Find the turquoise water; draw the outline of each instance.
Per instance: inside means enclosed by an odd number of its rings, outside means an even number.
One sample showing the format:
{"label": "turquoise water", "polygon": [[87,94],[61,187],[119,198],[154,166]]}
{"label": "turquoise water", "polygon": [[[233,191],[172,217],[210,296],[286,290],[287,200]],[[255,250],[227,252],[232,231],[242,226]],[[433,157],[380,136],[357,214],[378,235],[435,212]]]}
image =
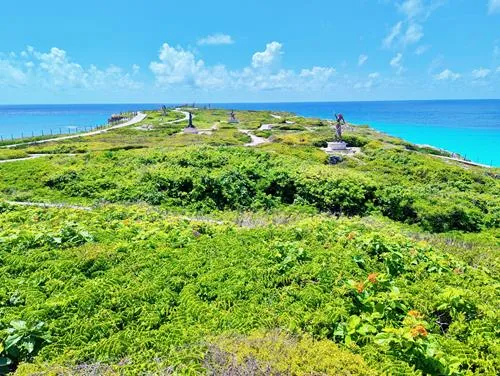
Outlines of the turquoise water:
{"label": "turquoise water", "polygon": [[495,166],[500,166],[500,100],[450,100],[448,101],[394,101],[372,102],[332,102],[310,103],[280,103],[226,104],[225,108],[246,109],[263,109],[289,111],[302,115],[332,119],[335,112],[344,114],[347,121],[357,124],[367,124],[378,130],[404,139],[413,143],[430,145],[457,153],[473,161]]}
{"label": "turquoise water", "polygon": [[[448,101],[395,101],[373,102],[315,102],[293,103],[236,103],[212,104],[213,107],[232,109],[287,111],[301,115],[332,119],[334,112],[343,113],[347,121],[358,124],[368,124],[376,129],[418,144],[427,144],[454,152],[476,162],[500,166],[500,100],[452,100]],[[121,112],[160,108],[162,104],[94,104],[92,105],[30,105],[0,106],[0,137],[7,139],[33,135],[65,133],[79,131],[104,124],[111,114]]]}

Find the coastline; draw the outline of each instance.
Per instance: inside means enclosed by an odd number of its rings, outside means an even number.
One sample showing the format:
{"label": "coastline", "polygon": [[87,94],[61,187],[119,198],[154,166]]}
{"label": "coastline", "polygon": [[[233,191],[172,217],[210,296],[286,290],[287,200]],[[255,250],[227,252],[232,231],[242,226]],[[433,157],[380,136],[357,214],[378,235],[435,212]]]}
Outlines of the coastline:
{"label": "coastline", "polygon": [[[479,165],[500,166],[500,161],[495,149],[500,141],[500,100],[421,101],[338,102],[289,102],[267,103],[237,103],[197,104],[201,107],[242,110],[259,110],[293,112],[301,116],[325,119],[331,118],[334,112],[342,112],[350,123],[365,124],[376,130],[419,146],[431,146],[437,150],[443,150],[452,154],[458,154],[465,160]],[[2,132],[3,127],[11,123],[14,116],[20,117],[11,124],[17,124],[15,128],[17,133],[22,129],[25,135],[33,133],[37,136],[33,141],[44,139],[51,133],[49,129],[59,129],[61,122],[78,123],[71,121],[73,115],[76,119],[83,113],[101,113],[100,117],[105,118],[117,111],[157,109],[162,106],[155,104],[105,104],[89,105],[40,105],[0,106],[0,136],[3,132],[3,140],[11,139],[9,128]],[[1,110],[14,107],[16,112],[9,118]],[[39,121],[41,130],[31,131],[36,128]],[[483,106],[487,106],[488,111],[484,111]],[[56,114],[52,124],[52,114]],[[36,113],[32,119],[31,112]],[[24,115],[27,110],[30,116]],[[45,116],[37,118],[41,113]],[[21,124],[26,124],[26,128]]]}

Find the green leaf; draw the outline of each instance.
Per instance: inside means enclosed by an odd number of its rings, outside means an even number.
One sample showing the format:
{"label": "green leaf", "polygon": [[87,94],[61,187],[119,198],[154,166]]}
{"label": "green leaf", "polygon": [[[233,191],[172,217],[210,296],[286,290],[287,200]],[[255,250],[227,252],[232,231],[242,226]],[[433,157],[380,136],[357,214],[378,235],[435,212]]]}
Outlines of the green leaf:
{"label": "green leaf", "polygon": [[24,342],[23,341],[22,347],[24,347],[28,353],[29,354],[31,354],[34,350],[35,344],[33,340],[28,340]]}
{"label": "green leaf", "polygon": [[4,344],[6,351],[14,346],[23,338],[22,335],[11,335],[5,340]]}
{"label": "green leaf", "polygon": [[347,326],[350,332],[354,331],[359,325],[361,322],[361,318],[358,316],[351,316],[349,319]]}
{"label": "green leaf", "polygon": [[19,330],[24,330],[27,328],[26,323],[25,321],[19,320],[14,320],[10,322],[10,324],[14,329]]}
{"label": "green leaf", "polygon": [[392,334],[388,333],[378,333],[374,340],[375,344],[382,345],[382,346],[391,344],[394,340],[394,338]]}
{"label": "green leaf", "polygon": [[375,327],[369,324],[363,324],[357,331],[358,333],[365,336],[372,333],[376,333],[377,331]]}

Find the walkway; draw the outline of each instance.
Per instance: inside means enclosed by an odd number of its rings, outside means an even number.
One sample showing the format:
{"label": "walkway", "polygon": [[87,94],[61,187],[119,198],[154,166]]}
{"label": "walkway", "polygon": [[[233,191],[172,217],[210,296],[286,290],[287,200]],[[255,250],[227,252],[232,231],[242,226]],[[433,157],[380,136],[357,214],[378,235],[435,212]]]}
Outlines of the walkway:
{"label": "walkway", "polygon": [[124,123],[118,124],[104,129],[83,133],[53,138],[36,141],[21,143],[0,146],[6,148],[13,148],[19,146],[40,144],[41,143],[54,142],[64,140],[96,135],[105,133],[112,130],[125,127],[136,124],[144,120],[148,116],[145,113],[139,112],[135,117]]}
{"label": "walkway", "polygon": [[269,140],[262,137],[255,136],[255,135],[250,132],[250,130],[248,130],[240,129],[239,131],[251,137],[251,142],[244,145],[244,146],[248,147],[252,147],[260,145],[265,143],[269,143],[270,142]]}

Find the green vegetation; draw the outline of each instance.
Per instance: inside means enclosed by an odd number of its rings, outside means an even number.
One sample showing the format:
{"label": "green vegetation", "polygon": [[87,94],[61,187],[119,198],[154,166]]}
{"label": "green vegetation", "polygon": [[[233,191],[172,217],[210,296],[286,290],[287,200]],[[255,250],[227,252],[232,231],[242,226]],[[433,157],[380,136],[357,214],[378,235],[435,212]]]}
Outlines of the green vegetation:
{"label": "green vegetation", "polygon": [[21,150],[4,149],[0,149],[0,160],[6,160],[23,158],[28,157],[28,155],[25,151]]}
{"label": "green vegetation", "polygon": [[[237,111],[238,125],[228,125],[225,110],[194,110],[194,124],[205,133],[192,136],[178,133],[187,123],[167,123],[160,112],[150,112],[142,124],[89,137],[21,147],[14,152],[55,154],[41,158],[0,164],[0,266],[0,373],[12,371],[19,375],[42,374],[165,374],[169,373],[335,375],[409,374],[456,375],[499,374],[498,307],[498,266],[500,206],[498,171],[454,164],[399,140],[359,126],[345,132],[347,141],[358,150],[338,165],[327,165],[327,155],[318,148],[333,137],[326,122],[280,113],[282,119],[273,118],[269,112]],[[255,148],[243,147],[251,139],[238,129],[256,131],[263,122],[277,125],[263,134],[269,142]],[[19,206],[11,201],[77,204],[92,210]],[[168,122],[182,117],[170,112]],[[153,125],[151,130],[137,129],[142,125]]]}

